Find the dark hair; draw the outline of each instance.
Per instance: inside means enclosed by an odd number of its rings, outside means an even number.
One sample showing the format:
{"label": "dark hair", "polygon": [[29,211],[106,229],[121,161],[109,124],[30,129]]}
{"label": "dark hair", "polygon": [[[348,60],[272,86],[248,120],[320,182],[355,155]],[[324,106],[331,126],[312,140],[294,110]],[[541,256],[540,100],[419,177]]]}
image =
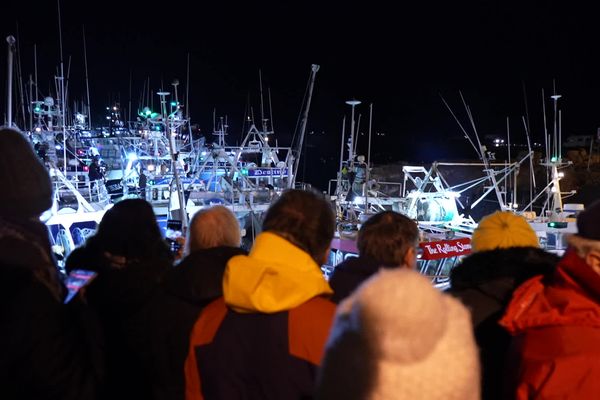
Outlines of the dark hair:
{"label": "dark hair", "polygon": [[308,253],[317,263],[321,263],[323,255],[330,245],[333,236],[335,221],[331,207],[321,194],[313,191],[289,190],[283,193],[276,202],[271,205],[266,213],[263,223],[263,230],[276,233]]}
{"label": "dark hair", "polygon": [[409,248],[415,245],[418,240],[418,229],[416,223],[409,218],[401,214],[391,211],[386,211],[377,214],[368,219],[362,226],[358,233],[357,244],[360,255],[369,257],[384,266],[399,266],[403,264],[404,258]]}
{"label": "dark hair", "polygon": [[117,203],[105,213],[93,238],[94,245],[98,248],[116,255],[124,257],[129,260],[151,260],[155,261],[159,259],[170,258],[168,247],[163,239],[152,208],[149,203],[141,199],[127,199]]}

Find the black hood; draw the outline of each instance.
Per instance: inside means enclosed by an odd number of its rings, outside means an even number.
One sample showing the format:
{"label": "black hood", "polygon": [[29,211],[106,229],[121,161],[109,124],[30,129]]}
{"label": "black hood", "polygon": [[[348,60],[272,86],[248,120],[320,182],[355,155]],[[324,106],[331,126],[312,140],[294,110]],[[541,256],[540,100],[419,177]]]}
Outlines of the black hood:
{"label": "black hood", "polygon": [[337,273],[342,272],[349,275],[353,275],[357,277],[361,277],[365,279],[369,277],[378,271],[381,265],[376,261],[368,257],[362,256],[357,257],[350,257],[345,260],[334,268]]}
{"label": "black hood", "polygon": [[100,272],[96,278],[90,283],[85,292],[89,303],[101,313],[115,314],[115,317],[126,318],[136,313],[147,304],[160,288],[161,282],[169,268],[168,264],[136,263],[121,269],[110,269]]}
{"label": "black hood", "polygon": [[514,247],[516,248],[502,249],[474,253],[464,258],[462,262],[452,270],[451,275],[452,289],[459,289],[475,287],[487,282],[507,278],[514,279],[517,286],[533,276],[547,274],[552,272],[560,258],[556,255],[535,247]]}
{"label": "black hood", "polygon": [[166,290],[172,295],[191,303],[202,305],[218,297],[222,296],[222,284],[223,276],[228,260],[235,256],[248,254],[245,250],[239,248],[223,246],[195,251],[189,255],[169,273],[166,282]]}
{"label": "black hood", "polygon": [[352,257],[348,258],[336,266],[330,279],[329,283],[334,292],[331,300],[337,304],[352,293],[359,285],[379,270],[380,264],[371,258],[360,256],[362,257]]}
{"label": "black hood", "polygon": [[453,269],[451,273],[451,287],[447,292],[458,298],[471,309],[473,323],[476,328],[476,334],[480,330],[487,331],[485,327],[487,323],[495,324],[510,300],[515,289],[528,279],[537,275],[545,275],[553,272],[560,257],[533,247],[522,247],[520,248],[501,249],[475,253],[463,259],[462,263]]}

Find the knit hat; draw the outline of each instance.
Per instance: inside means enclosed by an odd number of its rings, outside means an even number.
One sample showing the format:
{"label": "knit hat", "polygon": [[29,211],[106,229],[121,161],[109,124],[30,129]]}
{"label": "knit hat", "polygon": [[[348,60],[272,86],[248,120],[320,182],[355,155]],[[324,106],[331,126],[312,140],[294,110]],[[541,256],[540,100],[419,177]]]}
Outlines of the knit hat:
{"label": "knit hat", "polygon": [[429,280],[416,272],[405,268],[395,269],[384,269],[368,280],[352,295],[340,305],[327,350],[329,354],[336,341],[336,329],[340,324],[366,338],[370,349],[367,364],[374,364],[374,373],[365,399],[459,399],[463,400],[480,399],[480,383],[478,351],[474,340],[469,312],[459,301],[434,288]]}
{"label": "knit hat", "polygon": [[517,247],[539,247],[539,240],[535,232],[523,217],[510,212],[504,212],[498,211],[483,218],[473,233],[471,240],[472,251],[476,252]]}
{"label": "knit hat", "polygon": [[0,216],[19,217],[30,217],[37,216],[52,206],[52,185],[48,172],[39,160],[25,136],[16,130],[4,128],[0,130],[0,181],[5,188],[0,198]]}
{"label": "knit hat", "polygon": [[585,239],[596,241],[600,241],[600,201],[596,201],[589,206],[585,208],[585,210],[580,213],[577,218],[577,225],[578,231],[577,235]]}

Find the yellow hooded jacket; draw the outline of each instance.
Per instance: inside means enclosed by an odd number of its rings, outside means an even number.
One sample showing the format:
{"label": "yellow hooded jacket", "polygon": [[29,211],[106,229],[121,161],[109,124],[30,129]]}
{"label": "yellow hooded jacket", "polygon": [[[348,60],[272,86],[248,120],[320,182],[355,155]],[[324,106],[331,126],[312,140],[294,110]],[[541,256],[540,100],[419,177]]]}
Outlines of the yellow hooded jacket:
{"label": "yellow hooded jacket", "polygon": [[251,252],[246,256],[236,256],[230,259],[226,268],[223,281],[223,290],[225,302],[229,307],[238,312],[247,312],[274,313],[293,309],[314,297],[322,295],[331,295],[333,292],[324,277],[318,265],[307,253],[276,234],[265,232],[257,236]]}

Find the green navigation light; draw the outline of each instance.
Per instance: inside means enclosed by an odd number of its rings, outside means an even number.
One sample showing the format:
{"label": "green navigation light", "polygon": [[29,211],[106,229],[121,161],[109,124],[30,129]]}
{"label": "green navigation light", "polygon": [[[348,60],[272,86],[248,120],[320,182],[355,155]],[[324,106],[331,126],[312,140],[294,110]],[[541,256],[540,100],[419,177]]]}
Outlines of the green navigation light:
{"label": "green navigation light", "polygon": [[568,223],[566,222],[550,222],[546,225],[550,228],[561,229],[567,228]]}

